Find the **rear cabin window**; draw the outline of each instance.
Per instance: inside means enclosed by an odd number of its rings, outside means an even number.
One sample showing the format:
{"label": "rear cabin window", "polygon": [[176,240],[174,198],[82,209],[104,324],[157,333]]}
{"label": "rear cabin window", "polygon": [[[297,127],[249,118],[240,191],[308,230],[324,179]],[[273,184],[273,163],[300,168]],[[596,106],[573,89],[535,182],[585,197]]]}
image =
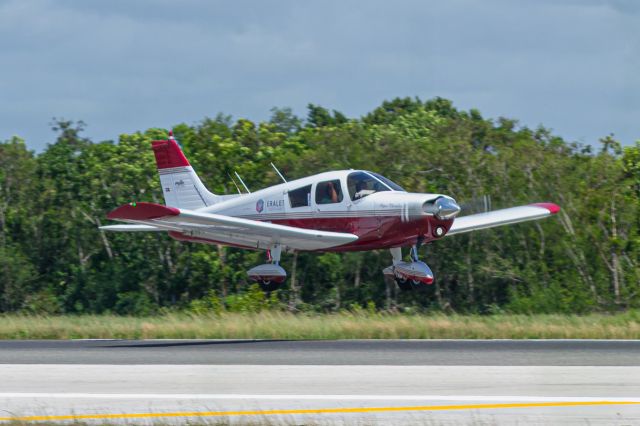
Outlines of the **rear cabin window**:
{"label": "rear cabin window", "polygon": [[316,187],[316,191],[315,198],[316,204],[327,204],[340,203],[343,199],[343,195],[341,187],[339,180],[332,180],[318,183]]}
{"label": "rear cabin window", "polygon": [[294,208],[308,206],[310,205],[311,191],[311,184],[303,187],[288,192],[291,207]]}

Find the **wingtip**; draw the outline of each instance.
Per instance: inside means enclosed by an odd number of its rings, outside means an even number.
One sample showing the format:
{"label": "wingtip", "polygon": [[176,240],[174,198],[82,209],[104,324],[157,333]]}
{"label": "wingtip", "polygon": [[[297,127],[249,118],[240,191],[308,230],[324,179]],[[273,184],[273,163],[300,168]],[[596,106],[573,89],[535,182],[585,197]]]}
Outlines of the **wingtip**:
{"label": "wingtip", "polygon": [[545,202],[546,203],[537,203],[531,204],[532,206],[541,207],[547,209],[552,214],[556,214],[562,209],[557,204]]}

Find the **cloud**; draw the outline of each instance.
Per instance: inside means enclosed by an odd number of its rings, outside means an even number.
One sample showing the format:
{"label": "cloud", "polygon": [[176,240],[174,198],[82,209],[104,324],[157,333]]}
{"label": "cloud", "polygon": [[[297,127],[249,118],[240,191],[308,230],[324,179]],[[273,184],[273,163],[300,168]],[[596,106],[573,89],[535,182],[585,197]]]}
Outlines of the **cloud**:
{"label": "cloud", "polygon": [[87,134],[96,140],[117,138],[119,133],[183,122],[190,123],[223,112],[256,120],[266,119],[272,106],[290,106],[301,115],[309,101],[340,110],[352,116],[363,115],[385,100],[396,96],[449,97],[462,108],[478,107],[486,116],[506,115],[532,126],[542,123],[567,138],[591,143],[613,131],[626,144],[640,137],[635,118],[640,109],[639,101],[640,13],[634,1],[547,1],[531,2],[454,0],[447,2],[322,1],[302,2],[115,1],[105,2],[12,0],[0,2],[0,131],[0,140],[15,134],[25,137],[29,146],[40,149],[54,137],[46,127],[52,116],[81,119],[88,123]]}

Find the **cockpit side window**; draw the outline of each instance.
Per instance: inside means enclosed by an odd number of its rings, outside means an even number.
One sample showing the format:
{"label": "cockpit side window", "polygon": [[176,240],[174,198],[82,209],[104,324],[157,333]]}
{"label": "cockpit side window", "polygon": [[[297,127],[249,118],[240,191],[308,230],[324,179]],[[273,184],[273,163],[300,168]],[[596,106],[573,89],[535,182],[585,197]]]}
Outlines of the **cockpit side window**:
{"label": "cockpit side window", "polygon": [[372,176],[364,172],[353,172],[347,176],[347,185],[350,197],[353,201],[363,198],[376,192],[384,191],[388,191],[391,189]]}
{"label": "cockpit side window", "polygon": [[308,206],[310,205],[311,191],[311,184],[303,187],[288,192],[291,207],[294,208]]}
{"label": "cockpit side window", "polygon": [[340,203],[343,199],[343,195],[340,183],[340,180],[332,180],[318,183],[316,187],[316,191],[315,198],[316,204],[325,204]]}

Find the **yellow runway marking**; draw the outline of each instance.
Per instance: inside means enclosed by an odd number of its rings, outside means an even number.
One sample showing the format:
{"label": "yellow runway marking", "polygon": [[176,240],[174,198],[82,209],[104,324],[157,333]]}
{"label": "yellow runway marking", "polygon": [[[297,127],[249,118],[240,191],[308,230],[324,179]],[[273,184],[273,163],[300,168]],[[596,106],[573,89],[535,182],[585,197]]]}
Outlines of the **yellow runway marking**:
{"label": "yellow runway marking", "polygon": [[591,401],[587,402],[550,402],[528,403],[480,404],[458,405],[412,406],[386,407],[370,407],[298,409],[255,410],[251,411],[220,411],[186,412],[150,413],[94,414],[59,415],[43,416],[5,417],[0,417],[0,421],[45,421],[72,420],[129,419],[175,417],[208,417],[241,416],[295,415],[300,414],[330,414],[371,413],[421,411],[472,410],[522,408],[549,407],[597,406],[612,405],[640,405],[640,401]]}

